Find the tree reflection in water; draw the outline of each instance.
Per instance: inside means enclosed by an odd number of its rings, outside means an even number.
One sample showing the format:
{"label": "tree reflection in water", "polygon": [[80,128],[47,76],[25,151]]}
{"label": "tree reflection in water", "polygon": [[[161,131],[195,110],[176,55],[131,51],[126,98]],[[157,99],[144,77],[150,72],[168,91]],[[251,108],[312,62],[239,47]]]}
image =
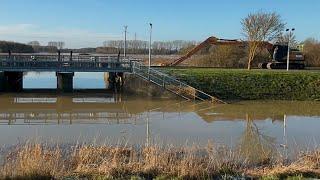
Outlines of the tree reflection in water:
{"label": "tree reflection in water", "polygon": [[263,133],[251,118],[249,114],[246,114],[246,127],[241,137],[240,138],[239,144],[237,146],[238,151],[241,157],[245,159],[245,162],[252,164],[263,164],[267,163],[271,161],[270,157],[274,157],[276,154],[276,144],[275,142],[276,138],[263,134]]}

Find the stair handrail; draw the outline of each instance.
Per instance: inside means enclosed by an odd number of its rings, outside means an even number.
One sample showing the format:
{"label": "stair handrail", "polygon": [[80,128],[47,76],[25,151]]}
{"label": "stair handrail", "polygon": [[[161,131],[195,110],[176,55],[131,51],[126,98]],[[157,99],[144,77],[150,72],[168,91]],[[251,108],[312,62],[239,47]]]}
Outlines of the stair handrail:
{"label": "stair handrail", "polygon": [[[181,90],[181,87],[184,87],[192,89],[192,90],[196,92],[194,94],[190,94],[188,95],[192,95],[194,99],[199,99],[203,101],[207,100],[202,96],[209,98],[207,99],[211,99],[212,102],[216,102],[225,104],[227,103],[219,99],[189,85],[167,74],[149,67],[139,62],[135,61],[133,61],[132,64],[132,72],[147,80],[152,82],[176,94],[185,98],[186,99],[191,99],[184,96],[180,93],[174,91],[166,87],[166,82],[172,81],[178,84]],[[153,76],[152,72],[153,73],[162,77],[160,80],[164,82],[160,84],[152,80],[151,77],[152,76],[155,78],[159,79],[158,77]],[[140,74],[135,70],[144,70],[140,67],[144,67],[147,72],[147,76],[144,76],[141,72]],[[200,94],[200,96],[198,95],[196,94]]]}

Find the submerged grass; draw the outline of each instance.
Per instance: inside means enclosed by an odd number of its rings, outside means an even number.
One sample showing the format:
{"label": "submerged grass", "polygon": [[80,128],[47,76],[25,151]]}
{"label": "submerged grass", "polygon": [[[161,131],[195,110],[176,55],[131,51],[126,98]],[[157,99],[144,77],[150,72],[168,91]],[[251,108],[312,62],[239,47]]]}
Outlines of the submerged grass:
{"label": "submerged grass", "polygon": [[244,155],[243,151],[233,150],[223,147],[217,147],[211,143],[204,147],[196,146],[188,146],[182,147],[168,146],[164,147],[155,145],[146,147],[108,146],[78,145],[68,148],[54,147],[38,143],[27,143],[6,153],[1,168],[0,179],[80,179],[84,178],[89,179],[208,179],[248,178],[279,179],[291,177],[291,178],[308,177],[320,177],[320,151],[316,151],[307,153],[302,153],[288,163],[279,153],[267,154],[271,157],[260,156],[253,159],[249,155]]}

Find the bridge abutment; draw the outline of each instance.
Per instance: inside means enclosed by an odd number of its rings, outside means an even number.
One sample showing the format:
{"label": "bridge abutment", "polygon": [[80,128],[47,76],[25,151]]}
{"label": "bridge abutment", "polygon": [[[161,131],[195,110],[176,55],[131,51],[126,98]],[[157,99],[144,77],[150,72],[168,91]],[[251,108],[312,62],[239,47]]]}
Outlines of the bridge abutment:
{"label": "bridge abutment", "polygon": [[0,72],[0,92],[5,90],[5,81],[4,72]]}
{"label": "bridge abutment", "polygon": [[0,91],[17,92],[19,92],[23,90],[23,72],[13,72],[9,71],[11,72],[0,72]]}
{"label": "bridge abutment", "polygon": [[73,90],[73,80],[74,72],[58,72],[56,73],[57,79],[57,90],[64,92],[72,92]]}
{"label": "bridge abutment", "polygon": [[106,81],[107,79],[108,83],[108,87],[106,88],[111,89],[116,91],[120,91],[123,87],[124,81],[124,74],[121,72],[115,73],[117,72],[110,72],[106,75],[105,73],[104,77]]}
{"label": "bridge abutment", "polygon": [[116,75],[117,74],[113,72],[109,72],[108,75],[108,82],[109,86],[108,84],[108,89],[114,89],[115,87]]}

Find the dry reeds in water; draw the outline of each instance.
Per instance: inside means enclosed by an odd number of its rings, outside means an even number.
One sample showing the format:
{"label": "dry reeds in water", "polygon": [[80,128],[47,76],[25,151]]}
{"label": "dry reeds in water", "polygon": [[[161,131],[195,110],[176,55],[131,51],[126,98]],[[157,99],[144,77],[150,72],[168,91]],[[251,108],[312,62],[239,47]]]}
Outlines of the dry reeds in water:
{"label": "dry reeds in water", "polygon": [[315,176],[319,176],[320,154],[318,151],[311,153],[301,155],[294,161],[286,165],[280,162],[281,160],[257,163],[257,160],[251,162],[243,153],[243,151],[234,151],[225,147],[217,147],[210,143],[205,147],[193,146],[178,147],[172,146],[161,147],[156,145],[145,147],[107,146],[97,146],[87,145],[75,146],[66,150],[58,146],[52,147],[37,143],[28,143],[15,149],[6,154],[4,161],[1,167],[1,178],[13,178],[20,177],[32,179],[37,177],[48,178],[58,178],[74,176],[84,176],[88,177],[103,176],[111,178],[126,178],[134,176],[145,178],[153,178],[161,176],[169,177],[192,178],[208,178],[221,177],[227,175],[234,177],[259,177],[269,175],[295,175],[300,173]]}

